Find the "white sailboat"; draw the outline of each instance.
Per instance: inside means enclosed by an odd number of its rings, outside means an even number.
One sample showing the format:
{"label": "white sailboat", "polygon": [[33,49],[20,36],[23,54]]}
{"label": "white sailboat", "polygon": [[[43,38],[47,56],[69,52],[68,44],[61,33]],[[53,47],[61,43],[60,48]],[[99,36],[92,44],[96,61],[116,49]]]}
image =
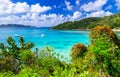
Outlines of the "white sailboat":
{"label": "white sailboat", "polygon": [[16,34],[14,34],[14,37],[20,37],[20,35]]}
{"label": "white sailboat", "polygon": [[46,34],[41,34],[41,37],[44,37],[45,35]]}

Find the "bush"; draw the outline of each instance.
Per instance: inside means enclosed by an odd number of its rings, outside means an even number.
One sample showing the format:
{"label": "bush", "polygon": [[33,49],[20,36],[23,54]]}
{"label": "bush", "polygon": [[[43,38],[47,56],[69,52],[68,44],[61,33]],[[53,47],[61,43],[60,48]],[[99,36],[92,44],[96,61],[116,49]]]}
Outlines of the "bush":
{"label": "bush", "polygon": [[85,56],[86,50],[87,52],[87,47],[83,44],[76,44],[72,47],[71,51],[72,51],[71,55],[72,59],[83,58],[81,57]]}

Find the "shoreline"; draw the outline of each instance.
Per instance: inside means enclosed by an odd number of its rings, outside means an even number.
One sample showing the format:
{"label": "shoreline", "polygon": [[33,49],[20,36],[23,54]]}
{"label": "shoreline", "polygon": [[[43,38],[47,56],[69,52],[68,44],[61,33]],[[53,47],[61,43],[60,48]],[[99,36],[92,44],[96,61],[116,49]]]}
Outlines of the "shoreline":
{"label": "shoreline", "polygon": [[51,30],[63,30],[68,31],[66,30],[70,31],[68,30],[75,31],[90,31],[92,29],[48,29]]}
{"label": "shoreline", "polygon": [[[80,31],[78,30],[83,31],[90,31],[92,29],[49,29],[52,30],[68,30],[75,31],[73,30],[78,31]],[[116,32],[120,32],[120,29],[111,29]]]}

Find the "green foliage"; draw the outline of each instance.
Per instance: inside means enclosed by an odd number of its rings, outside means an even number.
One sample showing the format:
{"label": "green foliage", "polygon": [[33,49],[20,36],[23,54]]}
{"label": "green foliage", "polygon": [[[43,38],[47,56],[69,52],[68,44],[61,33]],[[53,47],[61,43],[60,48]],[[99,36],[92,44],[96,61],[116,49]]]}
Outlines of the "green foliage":
{"label": "green foliage", "polygon": [[76,44],[72,47],[71,51],[72,51],[71,55],[72,59],[74,59],[81,58],[83,55],[84,57],[87,50],[87,47],[83,44]]}
{"label": "green foliage", "polygon": [[[90,35],[91,37],[91,44],[89,48],[91,52],[92,52],[95,57],[96,65],[97,69],[101,70],[101,72],[105,72],[103,73],[114,76],[120,76],[120,74],[118,74],[118,72],[115,73],[114,71],[116,70],[116,71],[120,71],[115,68],[117,67],[114,67],[113,62],[114,64],[114,60],[118,65],[119,63],[119,59],[120,61],[118,54],[120,54],[119,50],[118,52],[119,48],[119,45],[120,43],[115,41],[119,41],[116,35],[115,34],[109,27],[105,26],[98,26],[94,28],[93,28]],[[116,58],[118,59],[115,59]]]}
{"label": "green foliage", "polygon": [[34,69],[36,70],[31,69],[33,68],[27,67],[23,69],[22,69],[20,73],[18,73],[20,74],[15,77],[39,77],[40,72],[39,71],[39,70]]}
{"label": "green foliage", "polygon": [[120,13],[115,14],[110,16],[100,17],[102,18],[94,17],[86,18],[78,21],[70,22],[66,22],[53,27],[52,28],[52,29],[56,29],[69,30],[79,29],[82,30],[91,29],[98,25],[108,25],[112,28],[120,28]]}
{"label": "green foliage", "polygon": [[41,65],[43,69],[44,67],[44,69],[49,71],[50,74],[52,74],[57,66],[58,66],[62,65],[60,61],[57,57],[57,55],[55,55],[55,53],[52,48],[48,47],[47,47],[41,51],[40,52],[39,58],[39,62]]}
{"label": "green foliage", "polygon": [[[72,47],[71,52],[71,57],[72,59],[70,63],[66,61],[67,62],[61,61],[61,60],[60,56],[54,52],[54,50],[50,47],[46,47],[39,51],[37,47],[35,52],[31,50],[34,46],[34,44],[30,42],[25,42],[22,36],[19,40],[20,44],[18,47],[17,45],[12,37],[8,37],[7,41],[7,45],[5,45],[2,43],[0,43],[0,77],[119,77],[120,75],[120,41],[114,32],[107,26],[98,26],[96,27],[92,29],[90,35],[91,43],[87,48],[85,45],[81,44],[76,44]],[[115,21],[117,20],[116,18]]]}
{"label": "green foliage", "polygon": [[[29,59],[25,61],[28,62],[31,56],[30,52],[33,53],[29,50],[33,47],[33,44],[29,42],[30,43],[24,43],[24,46],[22,47],[18,47],[15,42],[15,41],[12,37],[8,37],[7,42],[7,46],[5,46],[5,45],[1,43],[0,46],[0,61],[1,59],[0,64],[0,70],[5,71],[11,71],[15,73],[19,72],[21,68],[20,68],[22,64],[20,63],[23,63],[24,64],[23,58],[24,59],[28,58]],[[21,40],[20,43],[23,43]],[[28,50],[23,50],[26,49]]]}
{"label": "green foliage", "polygon": [[52,27],[52,29],[60,29],[65,30],[78,29],[82,29],[80,30],[84,29],[82,30],[87,29],[94,27],[96,24],[94,24],[100,20],[102,19],[95,17],[90,17],[92,18],[87,18],[80,21],[66,22],[62,24],[60,24],[56,26]]}
{"label": "green foliage", "polygon": [[120,16],[119,16],[115,18],[113,18],[113,25],[117,28],[119,28],[120,26]]}
{"label": "green foliage", "polygon": [[0,72],[0,77],[15,77],[14,73],[10,71],[6,72]]}
{"label": "green foliage", "polygon": [[33,63],[34,65],[35,60],[36,56],[35,58],[35,53],[34,53],[29,50],[23,50],[25,51],[21,51],[23,52],[19,54],[20,58],[21,59],[19,60],[28,66],[32,65]]}
{"label": "green foliage", "polygon": [[20,49],[23,50],[29,50],[34,47],[34,44],[31,42],[26,42],[26,44],[23,38],[24,37],[20,37],[19,41],[20,43],[20,47],[21,45]]}

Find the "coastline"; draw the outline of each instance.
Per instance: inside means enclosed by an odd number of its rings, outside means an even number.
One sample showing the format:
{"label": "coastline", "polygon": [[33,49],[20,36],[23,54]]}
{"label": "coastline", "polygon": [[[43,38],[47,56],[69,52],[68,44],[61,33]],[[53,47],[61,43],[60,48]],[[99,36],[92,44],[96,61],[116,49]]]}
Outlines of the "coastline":
{"label": "coastline", "polygon": [[72,29],[70,30],[74,30],[79,31],[77,30],[84,31],[90,31],[92,29]]}
{"label": "coastline", "polygon": [[68,31],[66,30],[77,31],[90,31],[92,29],[51,29],[51,28],[48,30],[65,30]]}
{"label": "coastline", "polygon": [[[83,31],[90,31],[92,29],[48,29],[51,30],[69,30],[80,31],[78,30]],[[120,32],[120,29],[111,29],[116,32]]]}

